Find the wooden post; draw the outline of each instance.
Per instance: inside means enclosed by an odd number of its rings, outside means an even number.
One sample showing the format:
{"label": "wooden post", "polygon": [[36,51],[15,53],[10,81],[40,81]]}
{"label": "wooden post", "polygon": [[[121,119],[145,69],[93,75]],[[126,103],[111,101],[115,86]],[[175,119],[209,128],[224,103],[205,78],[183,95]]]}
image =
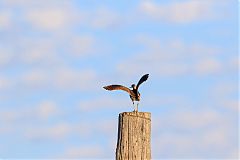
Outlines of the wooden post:
{"label": "wooden post", "polygon": [[118,138],[116,152],[116,160],[150,160],[151,158],[151,113],[147,112],[124,112],[119,114],[118,131]]}

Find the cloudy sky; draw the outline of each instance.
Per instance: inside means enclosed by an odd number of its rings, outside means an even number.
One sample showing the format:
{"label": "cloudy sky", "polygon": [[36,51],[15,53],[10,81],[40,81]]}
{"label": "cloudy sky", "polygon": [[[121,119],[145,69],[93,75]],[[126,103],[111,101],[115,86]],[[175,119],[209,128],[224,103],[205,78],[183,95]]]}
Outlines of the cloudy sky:
{"label": "cloudy sky", "polygon": [[0,158],[91,158],[114,159],[117,136],[117,122],[119,113],[133,110],[131,102],[127,94],[121,91],[109,92],[103,90],[102,86],[110,84],[122,84],[128,86],[137,81],[145,72],[150,74],[149,80],[141,86],[140,91],[143,97],[138,110],[152,112],[152,158],[159,159],[201,158],[205,159],[218,158],[237,158],[239,150],[238,145],[238,65],[239,61],[238,52],[238,9],[239,5],[237,0],[173,0],[169,1],[159,0],[152,1],[134,0],[130,1],[56,0],[41,1],[25,0],[0,0]]}

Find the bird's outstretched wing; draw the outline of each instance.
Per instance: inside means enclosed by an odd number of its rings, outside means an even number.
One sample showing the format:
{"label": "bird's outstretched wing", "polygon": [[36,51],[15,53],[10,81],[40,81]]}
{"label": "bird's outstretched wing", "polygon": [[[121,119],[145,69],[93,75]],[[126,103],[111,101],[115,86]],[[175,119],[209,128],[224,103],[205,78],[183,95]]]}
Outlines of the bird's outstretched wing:
{"label": "bird's outstretched wing", "polygon": [[149,75],[150,74],[146,74],[142,76],[137,85],[136,89],[138,90],[139,86],[145,81],[148,79]]}
{"label": "bird's outstretched wing", "polygon": [[104,89],[112,91],[113,90],[122,90],[128,92],[130,95],[131,91],[129,88],[128,88],[124,86],[120,85],[108,85],[110,86],[105,86],[103,87]]}

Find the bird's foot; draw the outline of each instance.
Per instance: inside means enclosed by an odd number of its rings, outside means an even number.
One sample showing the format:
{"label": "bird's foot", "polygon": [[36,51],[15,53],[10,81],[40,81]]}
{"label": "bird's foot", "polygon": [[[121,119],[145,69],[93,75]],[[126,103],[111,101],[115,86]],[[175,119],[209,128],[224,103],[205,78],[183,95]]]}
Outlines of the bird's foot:
{"label": "bird's foot", "polygon": [[135,113],[139,111],[136,109],[133,110],[134,114]]}

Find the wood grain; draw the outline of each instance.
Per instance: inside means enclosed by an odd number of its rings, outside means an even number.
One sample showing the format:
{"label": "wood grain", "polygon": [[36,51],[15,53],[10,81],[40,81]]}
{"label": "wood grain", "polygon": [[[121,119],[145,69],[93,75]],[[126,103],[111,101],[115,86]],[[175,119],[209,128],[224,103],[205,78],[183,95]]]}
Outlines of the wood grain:
{"label": "wood grain", "polygon": [[147,112],[124,112],[119,114],[118,129],[118,138],[116,152],[116,160],[150,160],[151,158],[151,113]]}

